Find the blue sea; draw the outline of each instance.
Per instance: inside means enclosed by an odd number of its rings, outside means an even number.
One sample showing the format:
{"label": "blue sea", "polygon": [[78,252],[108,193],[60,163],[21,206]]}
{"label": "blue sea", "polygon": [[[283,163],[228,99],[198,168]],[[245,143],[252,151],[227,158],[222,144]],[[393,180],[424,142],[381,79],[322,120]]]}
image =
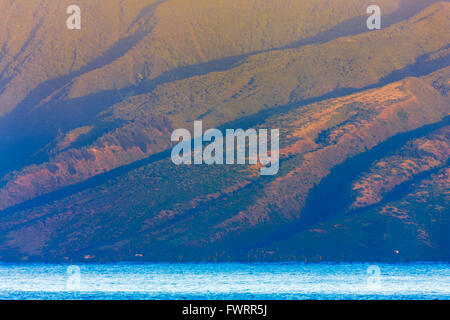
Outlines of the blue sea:
{"label": "blue sea", "polygon": [[80,264],[76,265],[58,264],[14,264],[0,263],[0,299],[190,299],[347,299],[450,299],[450,263],[371,264],[355,263],[350,264],[268,263],[245,264],[241,263],[156,263]]}

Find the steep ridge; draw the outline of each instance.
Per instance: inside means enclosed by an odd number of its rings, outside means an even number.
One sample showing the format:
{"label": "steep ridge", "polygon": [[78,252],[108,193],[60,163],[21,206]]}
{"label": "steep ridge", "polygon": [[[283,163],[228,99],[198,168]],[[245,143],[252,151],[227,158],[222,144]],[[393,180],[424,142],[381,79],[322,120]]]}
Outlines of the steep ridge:
{"label": "steep ridge", "polygon": [[[83,8],[83,29],[73,32],[66,29],[66,9],[73,3],[65,0],[56,2],[37,0],[24,2],[1,0],[0,5],[2,12],[8,13],[0,23],[0,43],[1,47],[0,58],[0,88],[0,116],[13,110],[22,99],[34,88],[44,81],[57,78],[80,70],[89,63],[99,57],[122,38],[126,37],[129,28],[136,23],[135,17],[147,6],[157,1],[151,0],[142,1],[130,0],[120,2],[97,3],[85,0],[78,1],[78,5]],[[128,7],[126,11],[122,10],[124,6]],[[35,102],[40,102],[36,97]]]}
{"label": "steep ridge", "polygon": [[447,163],[446,167],[431,171],[429,175],[412,183],[412,187],[403,196],[392,198],[374,207],[369,207],[354,214],[342,216],[336,219],[320,223],[285,240],[268,245],[263,248],[253,251],[254,258],[268,260],[333,261],[385,261],[393,262],[422,261],[448,261],[450,257],[450,252],[448,244],[448,230],[450,226],[448,220],[448,208],[450,201],[448,194],[449,182],[449,168]]}
{"label": "steep ridge", "polygon": [[[122,72],[115,72],[113,78],[101,73],[96,80],[106,81],[111,78],[129,85],[136,82],[138,74],[147,72],[153,78],[168,70],[211,60],[283,46],[326,30],[336,24],[355,17],[368,6],[365,0],[350,5],[341,0],[332,6],[336,8],[327,21],[316,22],[311,14],[329,5],[329,1],[305,1],[300,3],[293,1],[268,1],[264,3],[248,0],[237,3],[218,1],[206,1],[198,2],[173,0],[169,1],[142,1],[130,0],[105,4],[95,3],[85,0],[78,2],[83,11],[83,20],[86,27],[77,33],[65,30],[66,9],[71,2],[63,1],[54,4],[44,1],[35,1],[31,4],[9,3],[5,0],[1,4],[9,19],[3,20],[6,31],[1,42],[5,66],[4,71],[19,82],[26,82],[34,78],[34,82],[20,87],[16,84],[3,88],[17,94],[15,99],[11,93],[1,101],[2,113],[9,112],[24,96],[19,90],[32,87],[41,79],[32,67],[38,65],[48,71],[46,81],[66,74],[69,79],[99,69],[99,73],[109,72],[101,69],[113,63],[108,69],[122,67]],[[9,62],[20,59],[21,55],[27,57],[27,74],[13,71]],[[400,1],[381,1],[387,13],[399,8]],[[32,30],[23,32],[17,23],[19,15],[28,17],[30,22],[25,27]],[[81,82],[87,84],[86,88],[97,87],[100,83],[90,82],[89,76]],[[8,41],[17,32],[22,38],[23,47],[19,49],[20,41]],[[98,90],[121,88],[120,84],[116,83]],[[212,51],[199,54],[195,46]],[[127,61],[132,61],[132,68],[125,74],[123,67],[129,68]],[[109,31],[101,34],[95,33],[106,26]],[[34,57],[33,50],[42,50],[38,57]],[[69,76],[70,68],[78,72]],[[188,21],[196,21],[190,28]],[[56,49],[53,43],[60,44]],[[220,15],[216,19],[211,15]]]}
{"label": "steep ridge", "polygon": [[[369,151],[348,159],[341,164],[333,168],[328,175],[317,184],[309,193],[299,218],[296,222],[274,231],[260,241],[245,248],[247,250],[263,247],[272,247],[271,243],[284,243],[293,241],[298,235],[311,230],[322,230],[314,226],[323,225],[323,221],[336,220],[341,217],[351,215],[356,216],[364,213],[375,207],[398,199],[410,192],[409,187],[413,184],[444,168],[448,167],[450,154],[446,148],[439,152],[440,162],[432,156],[411,148],[416,143],[446,143],[442,138],[448,138],[446,134],[449,128],[450,120],[447,116],[443,121],[405,133],[397,135],[378,145]],[[384,195],[373,202],[362,200],[359,194],[359,179],[370,174],[373,169],[370,165],[381,164],[393,159],[402,158],[402,166],[415,164],[414,160],[420,163],[430,162],[430,166],[419,167],[415,172],[411,170],[407,176],[398,173],[402,167],[396,168],[394,163],[389,165],[393,171],[379,172],[375,175],[376,181],[385,181]],[[394,155],[379,159],[389,153]],[[449,201],[440,201],[441,204]],[[436,137],[439,141],[433,141]],[[376,185],[372,186],[376,190]],[[326,198],[326,203],[322,200]]]}

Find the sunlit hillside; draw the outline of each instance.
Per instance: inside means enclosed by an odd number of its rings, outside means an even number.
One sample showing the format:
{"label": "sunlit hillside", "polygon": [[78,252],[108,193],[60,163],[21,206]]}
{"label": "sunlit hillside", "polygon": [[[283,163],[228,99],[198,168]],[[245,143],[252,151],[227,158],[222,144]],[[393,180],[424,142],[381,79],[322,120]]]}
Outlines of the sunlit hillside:
{"label": "sunlit hillside", "polygon": [[[382,30],[367,30],[367,8],[371,1],[349,0],[170,0],[78,1],[82,14],[82,30],[66,29],[66,8],[72,1],[0,1],[0,260],[81,260],[87,256],[102,261],[145,259],[151,261],[249,259],[253,260],[350,261],[375,260],[395,261],[450,260],[448,176],[450,99],[450,1],[418,0],[378,0],[382,13]],[[280,128],[280,172],[272,177],[262,177],[253,165],[207,165],[175,166],[170,159],[171,134],[175,128],[191,128],[194,120],[202,120],[205,128]]]}

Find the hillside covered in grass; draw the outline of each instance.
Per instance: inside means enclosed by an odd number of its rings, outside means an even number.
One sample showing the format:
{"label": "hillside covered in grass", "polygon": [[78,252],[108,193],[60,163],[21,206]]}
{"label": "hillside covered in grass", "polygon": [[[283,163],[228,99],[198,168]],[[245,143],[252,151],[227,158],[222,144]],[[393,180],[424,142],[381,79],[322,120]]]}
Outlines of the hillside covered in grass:
{"label": "hillside covered in grass", "polygon": [[[450,50],[450,3],[445,1],[378,1],[383,13],[382,30],[367,31],[367,1],[291,1],[287,0],[203,1],[112,1],[105,5],[81,0],[83,23],[82,30],[65,30],[67,1],[0,2],[0,9],[8,17],[0,22],[0,260],[78,261],[88,257],[101,261],[139,260],[156,261],[279,260],[323,261],[369,261],[450,260],[448,193]],[[177,166],[170,161],[171,133],[175,128],[192,128],[193,120],[202,120],[205,128],[280,128],[280,172],[272,177],[261,177],[258,168],[250,165],[210,166],[205,165]],[[17,21],[18,16],[29,16],[25,23]]]}

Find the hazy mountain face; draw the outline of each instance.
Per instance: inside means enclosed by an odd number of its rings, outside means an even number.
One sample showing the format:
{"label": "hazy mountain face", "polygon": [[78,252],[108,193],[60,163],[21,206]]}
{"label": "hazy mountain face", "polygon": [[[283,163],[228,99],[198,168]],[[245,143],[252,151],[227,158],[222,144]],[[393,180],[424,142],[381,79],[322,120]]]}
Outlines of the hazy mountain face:
{"label": "hazy mountain face", "polygon": [[[450,2],[426,0],[378,0],[381,11],[381,30],[367,30],[367,8],[373,2],[362,0],[258,0],[76,1],[81,10],[81,30],[67,29],[67,9],[74,1],[0,1],[0,260],[80,260],[86,256],[101,260],[218,260],[222,259],[307,260],[450,260],[448,173],[449,142],[450,34]],[[176,128],[191,128],[195,120],[202,120],[204,128],[276,128],[280,130],[280,169],[276,176],[260,177],[258,165],[174,165],[170,159],[171,135]]]}

